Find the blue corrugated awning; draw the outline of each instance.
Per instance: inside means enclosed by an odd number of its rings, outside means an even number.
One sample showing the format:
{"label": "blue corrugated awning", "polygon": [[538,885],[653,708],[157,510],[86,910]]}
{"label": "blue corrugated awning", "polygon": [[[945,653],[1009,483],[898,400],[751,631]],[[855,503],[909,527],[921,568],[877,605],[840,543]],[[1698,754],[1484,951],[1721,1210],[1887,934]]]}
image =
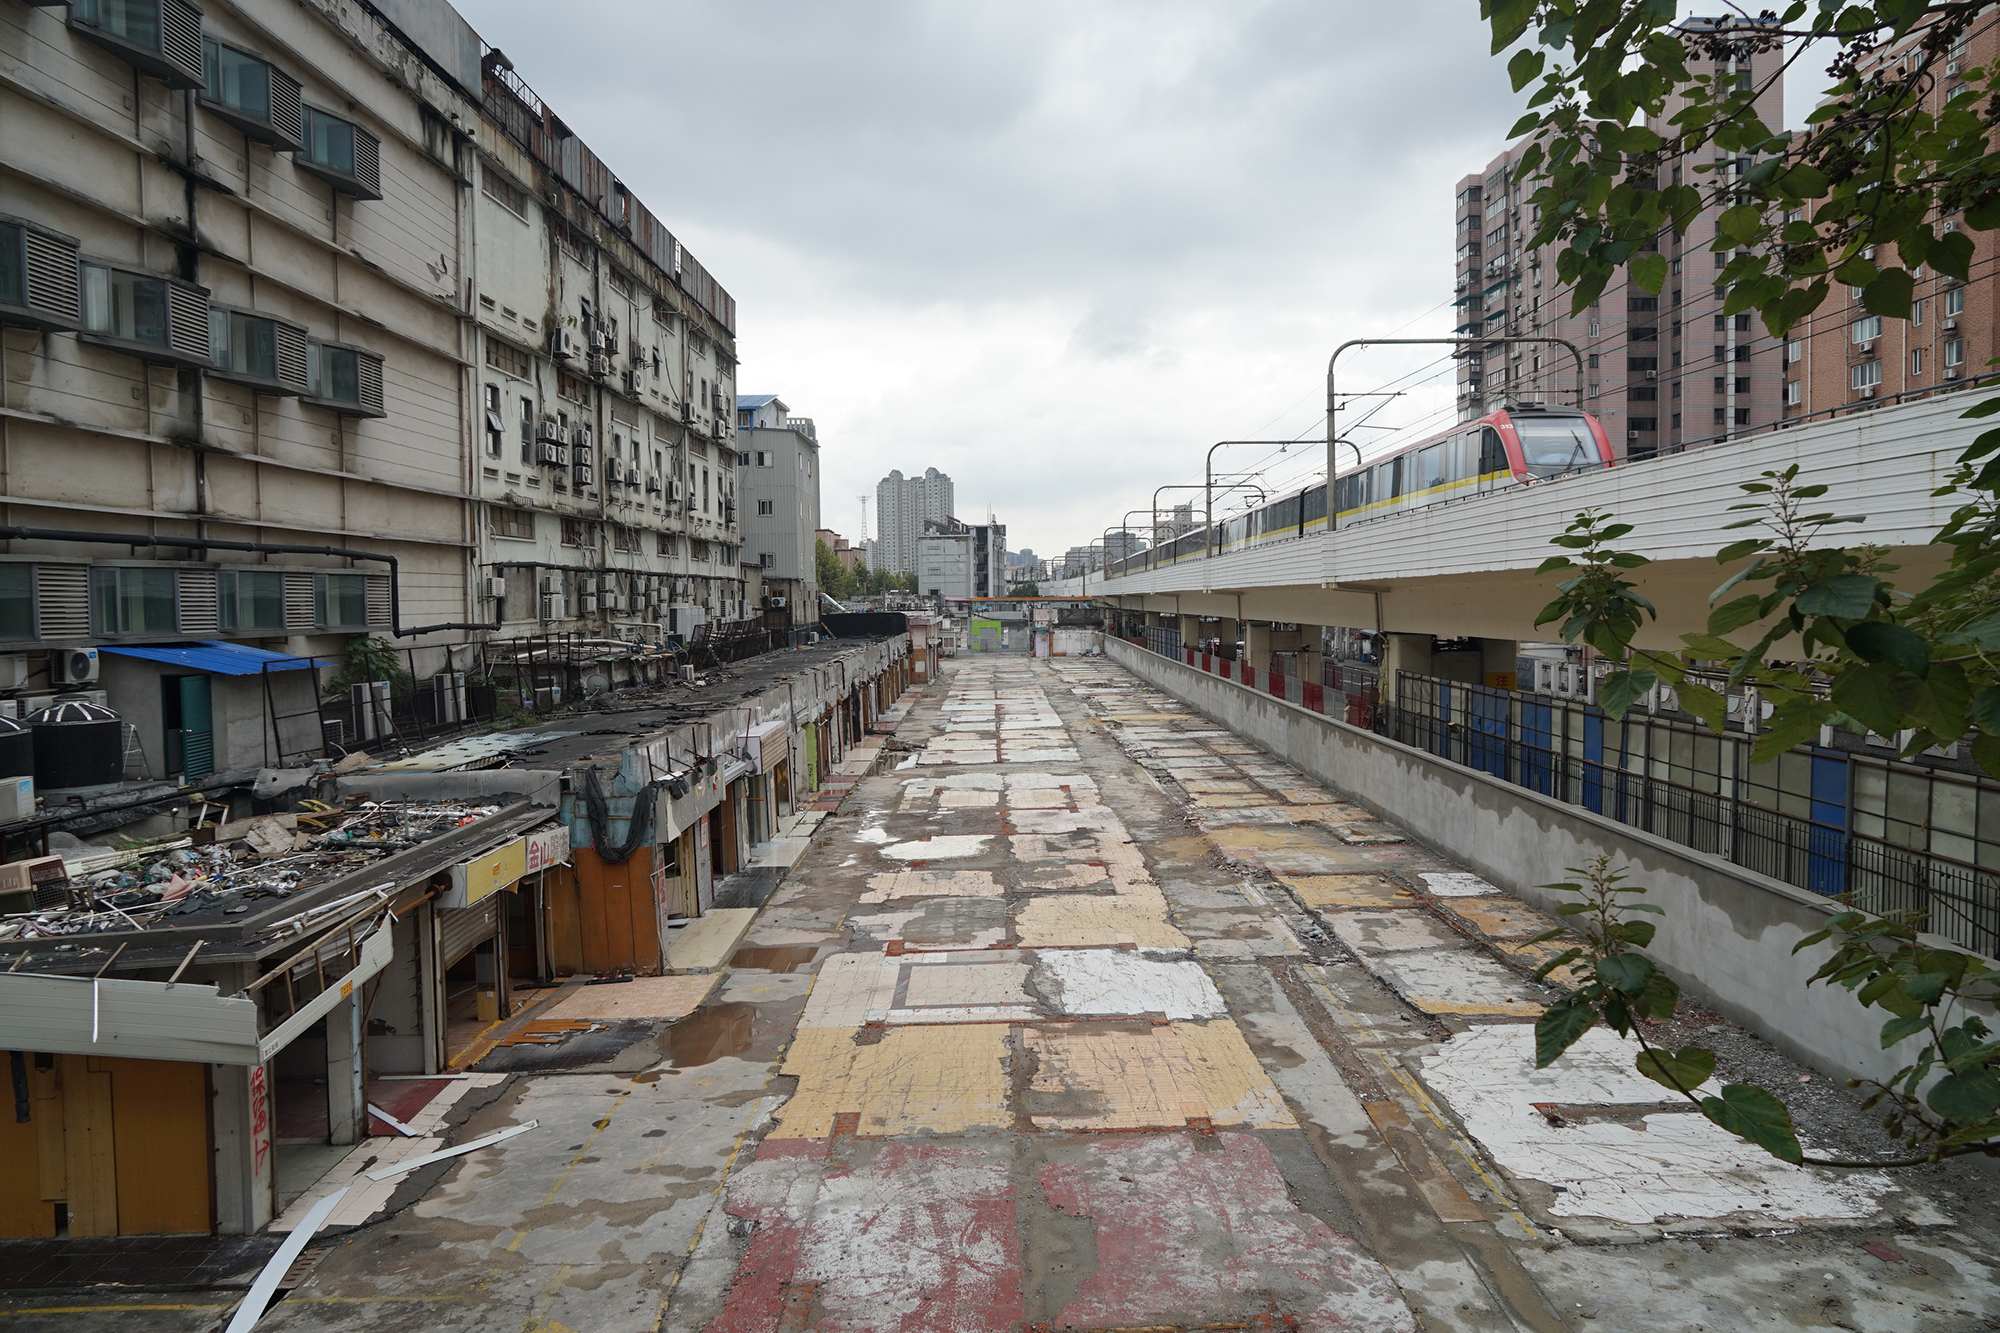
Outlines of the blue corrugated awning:
{"label": "blue corrugated awning", "polygon": [[132,657],[214,674],[233,676],[259,675],[266,670],[277,671],[300,669],[312,665],[313,659],[222,641],[201,641],[190,643],[163,645],[101,645],[100,652]]}

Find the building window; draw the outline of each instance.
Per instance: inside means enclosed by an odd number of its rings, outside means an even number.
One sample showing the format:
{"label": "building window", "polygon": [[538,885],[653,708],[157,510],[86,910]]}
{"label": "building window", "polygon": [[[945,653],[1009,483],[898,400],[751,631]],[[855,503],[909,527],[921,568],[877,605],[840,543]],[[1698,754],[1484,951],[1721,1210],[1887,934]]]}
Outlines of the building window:
{"label": "building window", "polygon": [[301,392],[308,388],[307,342],[302,328],[252,313],[212,305],[208,315],[209,337],[213,368],[221,375]]}
{"label": "building window", "polygon": [[367,625],[366,576],[359,574],[333,573],[319,575],[317,581],[317,620],[322,629],[351,630],[365,629]]}
{"label": "building window", "polygon": [[558,394],[563,398],[580,403],[586,400],[586,385],[582,379],[565,371],[558,371]]}
{"label": "building window", "polygon": [[1916,327],[1920,327],[1924,324],[1928,303],[1928,297],[1915,300],[1912,304],[1911,324]]}
{"label": "building window", "polygon": [[523,465],[532,465],[534,460],[536,437],[536,420],[535,405],[532,399],[524,395],[518,400],[519,414],[519,428],[520,460]]}
{"label": "building window", "polygon": [[489,532],[495,537],[518,540],[532,540],[535,534],[535,517],[532,511],[499,506],[487,506]]}
{"label": "building window", "polygon": [[1882,380],[1882,368],[1879,360],[1872,360],[1850,367],[1850,388],[1858,390],[1879,386]]}
{"label": "building window", "polygon": [[1957,368],[1963,365],[1964,359],[1963,339],[1953,338],[1945,342],[1943,348],[1943,363],[1948,368]]}
{"label": "building window", "polygon": [[302,113],[299,82],[253,54],[208,38],[204,43],[204,85],[200,100],[247,134],[266,143],[296,151],[302,141]]}
{"label": "building window", "polygon": [[94,632],[103,635],[169,634],[177,632],[176,599],[176,571],[171,568],[97,567],[92,570]]}
{"label": "building window", "polygon": [[1873,340],[1881,336],[1883,325],[1882,317],[1878,315],[1870,315],[1853,321],[1850,326],[1850,341],[1857,344]]}
{"label": "building window", "polygon": [[33,587],[33,566],[26,563],[0,564],[0,640],[30,640],[36,638]]}
{"label": "building window", "polygon": [[662,557],[669,557],[674,554],[673,539],[670,535],[664,532],[657,532],[656,537],[656,555]]}
{"label": "building window", "polygon": [[168,318],[165,280],[159,277],[86,262],[80,267],[82,287],[82,324],[87,331],[127,342],[167,346]]}
{"label": "building window", "polygon": [[501,206],[526,221],[528,203],[526,192],[491,167],[481,164],[481,182],[483,192]]}
{"label": "building window", "polygon": [[614,548],[619,551],[636,553],[639,549],[638,530],[621,524],[613,527],[613,538]]}
{"label": "building window", "polygon": [[1803,342],[1795,339],[1787,342],[1785,352],[1785,361],[1787,365],[1796,363],[1802,359],[1803,351]]}
{"label": "building window", "polygon": [[129,63],[180,88],[197,88],[202,85],[201,12],[183,0],[72,0],[69,9],[69,24],[119,52]]}
{"label": "building window", "polygon": [[757,513],[761,516],[766,516],[773,515],[774,511],[774,502],[766,499],[761,499],[757,501]]}
{"label": "building window", "polygon": [[314,107],[304,107],[304,146],[293,160],[300,166],[327,181],[338,190],[358,198],[379,199],[379,144],[374,135],[350,121]]}
{"label": "building window", "polygon": [[561,535],[561,545],[568,547],[582,547],[585,543],[585,528],[582,520],[565,516],[562,520]]}
{"label": "building window", "polygon": [[226,631],[282,631],[285,627],[284,600],[284,575],[277,571],[251,570],[224,570],[219,577],[220,623]]}
{"label": "building window", "polygon": [[1920,376],[1924,373],[1925,365],[1925,348],[1912,348],[1910,360],[1910,373],[1913,377]]}
{"label": "building window", "polygon": [[1802,401],[1802,381],[1796,380],[1790,380],[1785,383],[1785,396],[1784,401],[1787,406],[1798,406]]}
{"label": "building window", "polygon": [[759,555],[759,567],[764,570],[770,570],[774,565],[774,554],[770,552],[761,552]]}
{"label": "building window", "polygon": [[1965,291],[1961,285],[1947,289],[1943,296],[1943,316],[1948,319],[1960,317],[1964,312]]}
{"label": "building window", "polygon": [[496,337],[488,336],[485,340],[485,359],[488,366],[519,379],[529,379],[531,372],[531,363],[528,354],[515,346]]}
{"label": "building window", "polygon": [[495,458],[501,457],[504,422],[502,414],[502,395],[499,385],[489,384],[483,386],[485,428],[488,445],[488,453]]}
{"label": "building window", "polygon": [[382,358],[374,353],[341,344],[312,343],[308,346],[306,399],[312,403],[352,415],[378,417],[386,415],[384,408]]}

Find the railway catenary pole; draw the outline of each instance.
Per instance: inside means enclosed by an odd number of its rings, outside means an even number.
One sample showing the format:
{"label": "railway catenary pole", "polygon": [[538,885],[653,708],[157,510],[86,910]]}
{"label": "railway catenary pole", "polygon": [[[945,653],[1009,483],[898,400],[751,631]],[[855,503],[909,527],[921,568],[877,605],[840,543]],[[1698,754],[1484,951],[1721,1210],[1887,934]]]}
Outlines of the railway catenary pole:
{"label": "railway catenary pole", "polygon": [[1577,406],[1581,408],[1585,383],[1584,358],[1575,344],[1564,338],[1537,335],[1471,339],[1457,338],[1378,338],[1349,340],[1336,348],[1329,358],[1326,375],[1327,408],[1326,469],[1328,492],[1328,531],[1335,529],[1337,518],[1337,504],[1335,500],[1336,445],[1345,441],[1337,433],[1336,415],[1338,408],[1335,373],[1339,356],[1354,347],[1389,345],[1448,345],[1458,349],[1492,345],[1555,344],[1567,350],[1576,362],[1577,382]]}
{"label": "railway catenary pole", "polygon": [[[1245,446],[1287,446],[1292,443],[1302,443],[1302,439],[1268,440],[1220,440],[1210,446],[1205,456],[1204,472],[1205,476],[1205,522],[1207,529],[1212,532],[1214,525],[1213,500],[1213,481],[1215,477],[1212,465],[1214,453],[1222,447]],[[1210,549],[1210,542],[1205,539],[1205,549]]]}
{"label": "railway catenary pole", "polygon": [[[1157,487],[1154,493],[1153,519],[1155,531],[1155,542],[1147,563],[1149,569],[1157,568],[1156,554],[1160,544],[1158,540],[1158,516],[1161,511],[1159,501],[1162,492],[1182,490],[1201,490],[1205,492],[1206,514],[1206,525],[1212,527],[1213,476],[1205,476],[1204,484],[1168,484]],[[1222,495],[1238,489],[1254,491],[1260,506],[1268,501],[1268,492],[1261,486],[1246,479],[1254,473],[1224,474],[1220,479],[1231,480],[1231,484],[1223,488]],[[1205,551],[1209,540],[1204,532]]]}

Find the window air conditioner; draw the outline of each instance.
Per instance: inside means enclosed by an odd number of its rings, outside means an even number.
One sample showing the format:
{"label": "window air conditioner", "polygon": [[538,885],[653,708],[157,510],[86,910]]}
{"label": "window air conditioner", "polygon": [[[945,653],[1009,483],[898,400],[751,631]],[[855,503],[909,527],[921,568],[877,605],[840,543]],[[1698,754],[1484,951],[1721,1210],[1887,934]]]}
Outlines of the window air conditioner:
{"label": "window air conditioner", "polygon": [[564,438],[561,425],[555,416],[543,415],[539,420],[537,427],[537,439],[543,442],[561,444]]}
{"label": "window air conditioner", "polygon": [[598,608],[598,597],[594,592],[586,591],[579,596],[579,614],[588,615],[595,614]]}
{"label": "window air conditioner", "polygon": [[483,580],[482,589],[483,596],[491,600],[498,601],[504,598],[507,585],[504,576],[488,576]]}
{"label": "window air conditioner", "polygon": [[551,330],[550,341],[551,354],[558,360],[574,360],[581,354],[581,348],[576,333],[569,325],[560,324]]}
{"label": "window air conditioner", "polygon": [[1961,372],[1960,367],[1954,366],[1945,368],[1943,372],[1944,378],[1949,379],[1956,379],[1960,377]]}
{"label": "window air conditioner", "polygon": [[1875,397],[1877,392],[1877,387],[1872,385],[1862,387],[1859,391],[1859,397],[1866,399],[1871,399]]}
{"label": "window air conditioner", "polygon": [[1959,321],[1956,317],[1944,319],[1943,326],[1944,331],[1949,332],[1956,331],[1959,325]]}
{"label": "window air conditioner", "polygon": [[1858,343],[1858,351],[1865,354],[1873,351],[1875,343],[1871,340],[1866,340]]}
{"label": "window air conditioner", "polygon": [[562,593],[545,591],[540,598],[540,619],[547,621],[559,621],[567,618],[566,599]]}
{"label": "window air conditioner", "polygon": [[567,454],[566,447],[559,443],[545,441],[540,446],[539,461],[542,465],[559,467],[567,464]]}

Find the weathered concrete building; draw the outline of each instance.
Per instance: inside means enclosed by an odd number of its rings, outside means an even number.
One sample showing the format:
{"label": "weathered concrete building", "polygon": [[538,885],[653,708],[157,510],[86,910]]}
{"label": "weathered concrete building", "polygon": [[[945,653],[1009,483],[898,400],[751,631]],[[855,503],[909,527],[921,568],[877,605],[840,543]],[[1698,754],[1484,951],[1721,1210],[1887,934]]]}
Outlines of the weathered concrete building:
{"label": "weathered concrete building", "polygon": [[761,569],[765,590],[764,609],[785,625],[817,623],[819,590],[815,550],[820,521],[820,461],[816,425],[812,419],[795,415],[776,395],[756,395],[739,402],[738,488],[743,502],[742,531],[746,559]]}

